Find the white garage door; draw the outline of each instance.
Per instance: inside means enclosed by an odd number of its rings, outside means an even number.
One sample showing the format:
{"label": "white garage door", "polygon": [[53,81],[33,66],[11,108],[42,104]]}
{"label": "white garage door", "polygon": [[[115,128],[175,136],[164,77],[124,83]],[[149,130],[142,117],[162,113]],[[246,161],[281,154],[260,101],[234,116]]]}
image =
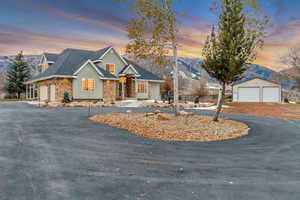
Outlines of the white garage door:
{"label": "white garage door", "polygon": [[48,87],[46,86],[41,86],[40,89],[40,100],[43,101],[47,101],[48,99]]}
{"label": "white garage door", "polygon": [[279,102],[280,100],[279,96],[280,96],[279,88],[277,87],[266,87],[264,88],[263,89],[263,102]]}
{"label": "white garage door", "polygon": [[55,84],[52,84],[50,87],[50,101],[54,102],[56,99],[56,94],[55,96],[56,92],[56,88]]}
{"label": "white garage door", "polygon": [[239,88],[238,91],[238,101],[241,102],[259,102],[259,88],[252,88],[248,87],[250,88]]}

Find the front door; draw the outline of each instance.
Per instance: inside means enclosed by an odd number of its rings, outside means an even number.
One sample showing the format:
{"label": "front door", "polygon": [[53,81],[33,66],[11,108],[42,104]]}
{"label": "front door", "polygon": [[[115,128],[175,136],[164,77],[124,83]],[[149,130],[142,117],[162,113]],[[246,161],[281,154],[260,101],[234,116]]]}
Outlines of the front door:
{"label": "front door", "polygon": [[126,97],[132,97],[132,86],[133,82],[132,78],[127,78],[126,85]]}

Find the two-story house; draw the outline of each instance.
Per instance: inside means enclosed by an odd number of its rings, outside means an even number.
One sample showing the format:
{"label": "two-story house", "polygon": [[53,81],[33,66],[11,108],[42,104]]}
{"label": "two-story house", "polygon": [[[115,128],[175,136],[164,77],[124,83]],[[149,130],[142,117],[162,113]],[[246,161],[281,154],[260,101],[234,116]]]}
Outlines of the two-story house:
{"label": "two-story house", "polygon": [[[112,47],[108,47],[97,51],[93,51],[74,49],[65,49],[60,55],[44,53],[40,62],[42,72],[26,83],[27,87],[27,97],[31,98],[34,96],[41,101],[59,102],[63,99],[64,91],[68,92],[70,97],[74,100],[94,100],[113,101],[117,99],[160,99],[160,83],[164,81],[157,76],[131,61],[119,55],[117,51]],[[33,95],[33,87],[37,92]]]}

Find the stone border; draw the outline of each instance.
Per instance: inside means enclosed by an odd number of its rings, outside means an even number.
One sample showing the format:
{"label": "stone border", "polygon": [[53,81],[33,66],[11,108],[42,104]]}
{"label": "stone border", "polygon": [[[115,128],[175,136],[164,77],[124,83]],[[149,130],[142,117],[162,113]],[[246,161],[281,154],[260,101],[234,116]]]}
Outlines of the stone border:
{"label": "stone border", "polygon": [[[115,127],[125,129],[137,135],[149,138],[167,141],[187,141],[208,142],[219,141],[237,138],[247,135],[250,129],[246,124],[228,119],[220,119],[220,122],[212,122],[212,117],[196,115],[184,116],[179,116],[181,117],[179,121],[174,122],[175,119],[172,114],[160,113],[112,113],[108,113],[104,114],[96,115],[89,119]],[[185,120],[195,120],[193,126],[189,127],[185,125]],[[182,125],[183,128],[177,127]],[[228,130],[223,127],[225,127],[231,130]],[[227,127],[233,127],[231,129]]]}

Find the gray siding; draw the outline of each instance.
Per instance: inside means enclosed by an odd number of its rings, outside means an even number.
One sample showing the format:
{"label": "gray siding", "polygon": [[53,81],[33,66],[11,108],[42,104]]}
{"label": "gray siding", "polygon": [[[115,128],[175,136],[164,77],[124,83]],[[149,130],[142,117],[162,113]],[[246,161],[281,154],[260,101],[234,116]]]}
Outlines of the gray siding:
{"label": "gray siding", "polygon": [[238,102],[238,92],[239,88],[251,87],[258,88],[259,88],[260,92],[259,97],[260,95],[260,102],[263,102],[263,88],[266,87],[278,87],[280,92],[279,97],[281,97],[281,89],[282,89],[280,85],[272,82],[267,81],[257,78],[256,79],[250,80],[233,86],[233,100],[234,102]]}
{"label": "gray siding", "polygon": [[[100,77],[94,68],[89,64],[86,65],[79,73],[77,78],[73,80],[73,98],[76,99],[102,99],[103,97],[103,82],[100,78]],[[82,79],[94,79],[95,81],[95,90],[93,91],[86,91],[82,90]]]}
{"label": "gray siding", "polygon": [[101,67],[105,70],[106,70],[106,64],[115,64],[116,68],[116,72],[115,76],[116,75],[126,66],[121,59],[117,54],[114,49],[110,50],[103,58],[103,62],[96,64]]}
{"label": "gray siding", "polygon": [[161,99],[160,92],[160,83],[149,82],[149,87],[150,99],[156,100],[160,100]]}

